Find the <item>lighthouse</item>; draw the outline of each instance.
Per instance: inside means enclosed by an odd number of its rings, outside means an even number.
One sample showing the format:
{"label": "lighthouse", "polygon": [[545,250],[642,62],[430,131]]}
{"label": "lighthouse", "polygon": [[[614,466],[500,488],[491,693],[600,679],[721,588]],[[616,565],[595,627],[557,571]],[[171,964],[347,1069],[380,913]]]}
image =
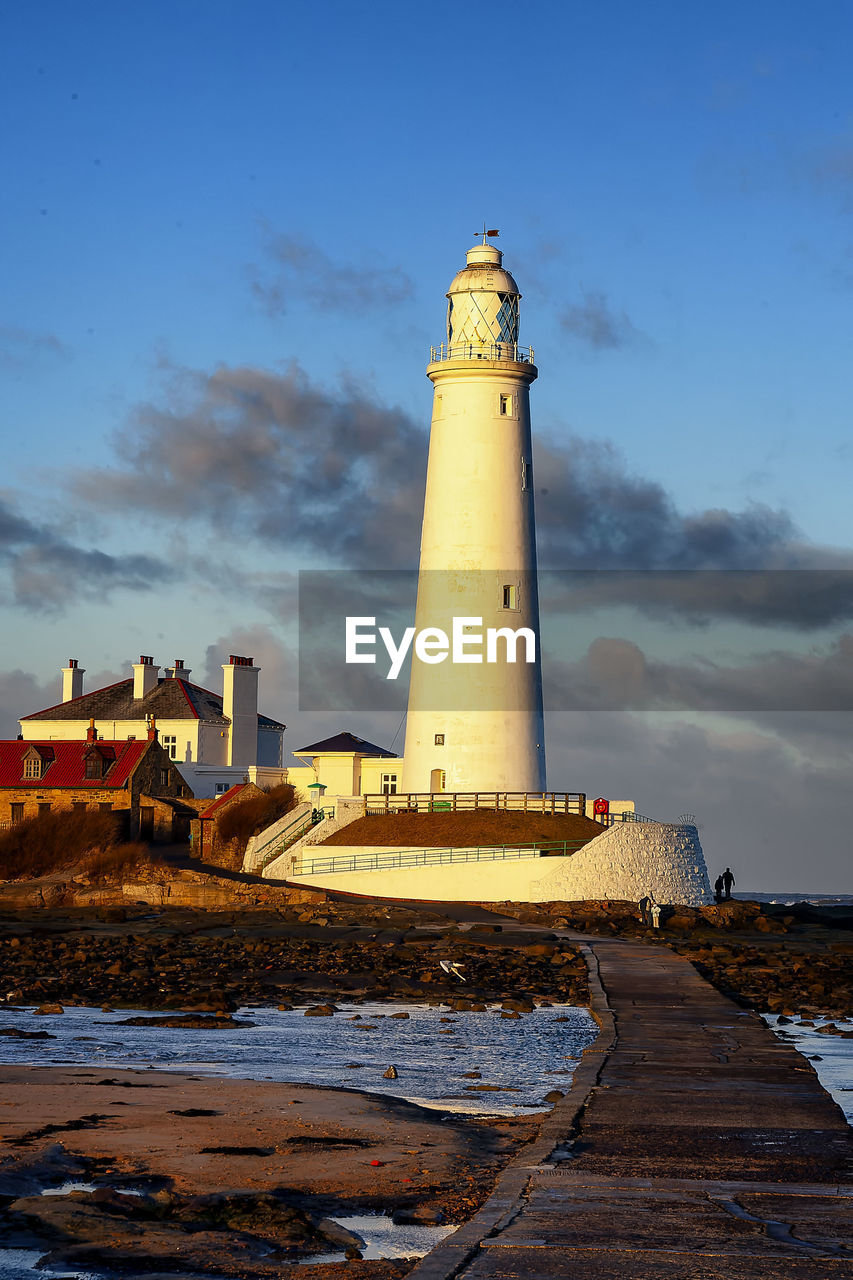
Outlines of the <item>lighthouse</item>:
{"label": "lighthouse", "polygon": [[[412,661],[404,758],[403,790],[410,792],[541,792],[546,788],[529,390],[537,375],[532,349],[519,346],[519,288],[502,263],[503,255],[484,234],[449,287],[445,341],[432,349],[427,369],[434,391],[420,555],[415,629],[418,639]],[[443,634],[455,642],[445,650],[439,640]]]}

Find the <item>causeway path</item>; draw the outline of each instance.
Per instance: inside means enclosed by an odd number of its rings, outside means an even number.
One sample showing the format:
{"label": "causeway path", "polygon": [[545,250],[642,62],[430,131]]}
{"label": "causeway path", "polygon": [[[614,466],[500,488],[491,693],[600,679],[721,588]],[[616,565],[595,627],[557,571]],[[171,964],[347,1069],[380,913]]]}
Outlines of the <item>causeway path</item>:
{"label": "causeway path", "polygon": [[411,1280],[669,1280],[828,1280],[853,1276],[853,1145],[850,1126],[805,1059],[768,1029],[758,1015],[740,1008],[704,980],[688,962],[665,947],[559,931],[583,947],[589,967],[593,1009],[603,1029],[576,1072],[570,1092],[551,1112],[538,1137],[504,1172],[489,1202],[410,1271]]}

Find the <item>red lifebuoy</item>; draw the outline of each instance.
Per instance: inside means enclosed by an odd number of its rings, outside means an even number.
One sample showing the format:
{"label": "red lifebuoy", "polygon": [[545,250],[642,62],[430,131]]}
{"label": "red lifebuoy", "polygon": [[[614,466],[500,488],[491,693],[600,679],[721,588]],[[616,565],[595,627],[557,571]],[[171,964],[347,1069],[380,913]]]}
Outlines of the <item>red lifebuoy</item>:
{"label": "red lifebuoy", "polygon": [[593,808],[594,814],[607,814],[609,811],[609,801],[602,797],[600,797],[594,800]]}

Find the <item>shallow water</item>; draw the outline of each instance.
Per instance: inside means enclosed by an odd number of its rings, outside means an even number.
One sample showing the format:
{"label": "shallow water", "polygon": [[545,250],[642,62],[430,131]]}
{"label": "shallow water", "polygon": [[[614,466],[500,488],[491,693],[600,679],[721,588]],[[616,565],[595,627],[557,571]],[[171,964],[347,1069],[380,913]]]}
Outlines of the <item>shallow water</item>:
{"label": "shallow water", "polygon": [[[411,1224],[395,1224],[389,1216],[382,1214],[361,1214],[344,1217],[335,1216],[333,1220],[343,1227],[361,1237],[365,1242],[365,1247],[360,1250],[364,1259],[419,1257],[425,1256],[437,1243],[457,1229],[455,1225],[426,1226]],[[314,1263],[338,1261],[344,1257],[343,1251],[315,1255],[305,1259],[305,1263]]]}
{"label": "shallow water", "polygon": [[[517,1020],[503,1019],[496,1007],[480,1013],[454,1013],[445,1008],[382,1003],[343,1007],[331,1017],[305,1017],[304,1010],[282,1011],[268,1007],[244,1008],[234,1016],[256,1025],[229,1030],[192,1030],[181,1028],[133,1027],[117,1025],[139,1011],[104,1012],[96,1008],[67,1006],[65,1014],[34,1017],[29,1009],[6,1007],[0,1016],[4,1025],[48,1030],[55,1040],[32,1041],[0,1037],[0,1062],[46,1065],[80,1065],[99,1069],[144,1068],[349,1088],[384,1093],[447,1111],[512,1115],[533,1108],[547,1108],[543,1095],[556,1088],[566,1092],[583,1049],[595,1039],[598,1029],[587,1009],[567,1005],[536,1009]],[[394,1064],[399,1078],[386,1081],[382,1074]],[[507,1092],[480,1091],[476,1085],[494,1085]],[[465,1079],[463,1072],[480,1071],[481,1079]],[[405,1020],[390,1017],[396,1011],[410,1014]]]}
{"label": "shallow water", "polygon": [[[797,1021],[779,1026],[777,1015],[763,1014],[763,1018],[775,1033],[792,1044],[808,1059],[815,1070],[821,1083],[843,1110],[848,1122],[853,1124],[853,1040],[825,1034],[816,1034],[815,1028],[801,1026]],[[827,1018],[815,1019],[818,1027],[832,1021],[841,1029],[853,1032],[853,1019]]]}
{"label": "shallow water", "polygon": [[59,1270],[42,1270],[38,1268],[38,1261],[46,1255],[43,1249],[36,1250],[28,1249],[0,1248],[0,1280],[33,1280],[38,1277],[42,1277],[46,1280],[98,1280],[91,1272]]}

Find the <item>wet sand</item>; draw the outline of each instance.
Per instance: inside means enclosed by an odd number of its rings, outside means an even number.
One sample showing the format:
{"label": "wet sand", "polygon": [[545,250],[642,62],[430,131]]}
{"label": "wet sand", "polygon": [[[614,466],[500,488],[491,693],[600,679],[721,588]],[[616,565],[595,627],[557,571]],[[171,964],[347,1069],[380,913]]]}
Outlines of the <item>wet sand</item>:
{"label": "wet sand", "polygon": [[[21,1243],[20,1230],[26,1222],[39,1242],[71,1234],[71,1248],[64,1241],[57,1258],[91,1264],[93,1254],[121,1260],[121,1274],[132,1274],[134,1265],[148,1273],[159,1255],[172,1275],[192,1273],[174,1271],[177,1247],[193,1242],[186,1259],[195,1268],[216,1265],[222,1274],[256,1276],[280,1272],[287,1258],[265,1259],[243,1237],[281,1245],[290,1239],[256,1212],[243,1215],[243,1230],[205,1231],[195,1221],[188,1237],[187,1215],[203,1196],[210,1203],[273,1195],[317,1221],[330,1213],[405,1210],[421,1221],[463,1221],[481,1204],[511,1154],[538,1128],[536,1118],[489,1121],[451,1118],[393,1098],[346,1090],[173,1074],[150,1070],[128,1071],[0,1066],[0,1193],[6,1200],[6,1239]],[[126,1218],[109,1202],[98,1208],[89,1196],[32,1198],[45,1186],[80,1178],[147,1190],[150,1200],[130,1202]],[[400,1264],[349,1262],[347,1276],[404,1274]],[[166,1218],[146,1223],[133,1215],[148,1203],[159,1203]],[[305,1274],[337,1274],[337,1265],[330,1264]]]}

